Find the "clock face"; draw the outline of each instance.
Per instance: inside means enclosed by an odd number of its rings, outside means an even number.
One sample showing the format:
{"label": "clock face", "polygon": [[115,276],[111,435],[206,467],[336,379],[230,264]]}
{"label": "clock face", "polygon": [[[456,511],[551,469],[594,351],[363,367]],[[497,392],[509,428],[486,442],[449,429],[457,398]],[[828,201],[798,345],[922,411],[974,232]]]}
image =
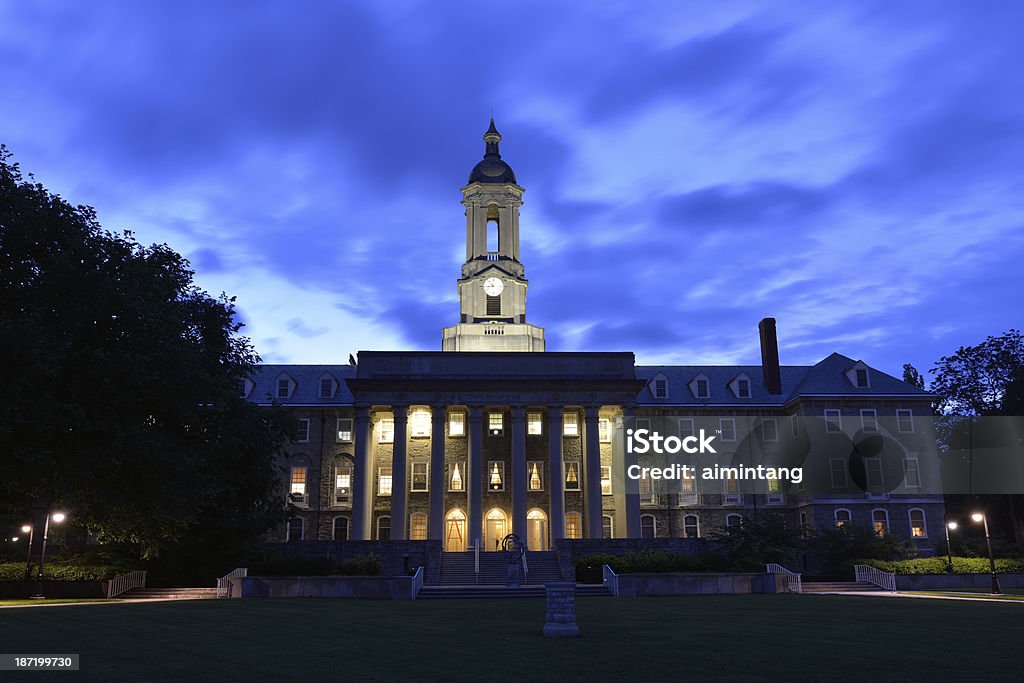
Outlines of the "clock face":
{"label": "clock face", "polygon": [[496,296],[500,295],[504,288],[503,281],[496,277],[490,277],[485,280],[483,287],[485,292],[489,296]]}

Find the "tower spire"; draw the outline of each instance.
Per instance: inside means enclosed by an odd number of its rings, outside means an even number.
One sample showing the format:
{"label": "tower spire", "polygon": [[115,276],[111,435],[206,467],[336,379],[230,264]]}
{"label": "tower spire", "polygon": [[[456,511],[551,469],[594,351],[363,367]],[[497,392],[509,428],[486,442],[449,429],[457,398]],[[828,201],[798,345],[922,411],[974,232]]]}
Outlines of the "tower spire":
{"label": "tower spire", "polygon": [[489,128],[482,137],[486,143],[485,159],[500,159],[498,144],[502,138],[495,126],[494,118],[491,116]]}

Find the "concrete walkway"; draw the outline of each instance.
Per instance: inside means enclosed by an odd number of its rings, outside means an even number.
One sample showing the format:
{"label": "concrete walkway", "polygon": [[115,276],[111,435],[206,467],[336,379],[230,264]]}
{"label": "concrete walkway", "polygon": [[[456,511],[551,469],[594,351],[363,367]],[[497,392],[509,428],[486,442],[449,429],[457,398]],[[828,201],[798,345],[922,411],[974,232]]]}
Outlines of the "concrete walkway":
{"label": "concrete walkway", "polygon": [[981,594],[977,597],[966,595],[961,596],[941,595],[929,595],[917,593],[882,591],[845,591],[847,592],[817,593],[806,593],[813,595],[833,595],[875,597],[937,599],[943,600],[962,601],[988,602],[1008,604],[1024,604],[1024,599],[1006,599],[987,597],[982,596],[990,594]]}

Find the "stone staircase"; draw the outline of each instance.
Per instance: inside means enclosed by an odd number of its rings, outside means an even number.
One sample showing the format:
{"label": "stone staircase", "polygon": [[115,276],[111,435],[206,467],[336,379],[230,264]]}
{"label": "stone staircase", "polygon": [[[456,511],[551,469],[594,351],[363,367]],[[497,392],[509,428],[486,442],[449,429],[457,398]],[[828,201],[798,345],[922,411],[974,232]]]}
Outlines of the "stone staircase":
{"label": "stone staircase", "polygon": [[119,595],[117,599],[175,600],[217,599],[217,588],[193,587],[184,587],[182,588],[135,588]]}
{"label": "stone staircase", "polygon": [[802,593],[829,593],[872,592],[884,590],[877,585],[867,582],[846,581],[840,582],[812,582],[804,581],[802,584]]}
{"label": "stone staircase", "polygon": [[[442,552],[439,585],[444,586],[505,586],[507,579],[508,563],[504,552],[481,552],[480,557],[480,573],[478,578],[475,572],[474,552],[469,552]],[[526,576],[521,578],[522,584],[538,586],[543,593],[543,583],[562,580],[556,552],[552,551],[533,551],[526,554],[528,570]]]}

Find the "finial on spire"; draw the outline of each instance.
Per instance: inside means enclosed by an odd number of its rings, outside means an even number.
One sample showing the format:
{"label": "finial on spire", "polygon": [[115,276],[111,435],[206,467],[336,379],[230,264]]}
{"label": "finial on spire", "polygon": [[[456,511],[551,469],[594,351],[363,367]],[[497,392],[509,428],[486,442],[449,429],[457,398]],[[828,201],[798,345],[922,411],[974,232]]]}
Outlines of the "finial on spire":
{"label": "finial on spire", "polygon": [[500,154],[498,150],[498,144],[502,138],[495,126],[494,118],[491,116],[489,128],[482,137],[486,143],[485,158],[500,158]]}

